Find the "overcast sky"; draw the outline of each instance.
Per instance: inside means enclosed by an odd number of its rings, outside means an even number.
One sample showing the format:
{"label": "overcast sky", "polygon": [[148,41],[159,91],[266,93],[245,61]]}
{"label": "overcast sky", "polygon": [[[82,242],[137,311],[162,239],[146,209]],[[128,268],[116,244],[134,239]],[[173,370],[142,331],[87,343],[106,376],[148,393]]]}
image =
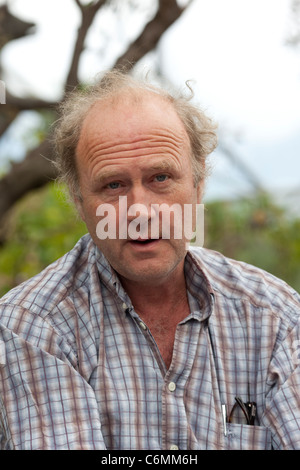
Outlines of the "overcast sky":
{"label": "overcast sky", "polygon": [[[173,82],[181,87],[188,78],[193,80],[197,101],[219,122],[221,139],[225,140],[263,184],[274,191],[300,188],[300,52],[287,47],[285,43],[290,31],[291,21],[290,0],[194,0],[188,9],[177,22],[164,36],[158,48],[158,58],[162,72]],[[17,93],[34,93],[38,96],[50,99],[58,99],[69,64],[70,55],[80,17],[72,0],[11,0],[12,9],[24,18],[38,24],[37,33],[13,44],[4,50],[2,59],[9,73],[6,78],[8,86]],[[89,81],[99,70],[99,57],[101,57],[101,68],[110,67],[114,54],[118,55],[125,46],[125,38],[130,38],[145,13],[142,8],[136,15],[120,12],[126,20],[121,23],[107,10],[97,22],[97,27],[90,32],[89,40],[90,50],[86,52],[81,63],[81,77]],[[217,153],[213,159],[215,169],[207,196],[219,195],[223,197],[247,189],[247,184],[241,173],[228,164],[228,160]],[[99,42],[99,26],[101,30],[102,49],[96,46]],[[109,53],[103,38],[103,34],[110,43]],[[140,3],[141,7],[152,3],[146,0]]]}
{"label": "overcast sky", "polygon": [[[184,79],[195,78],[198,99],[220,123],[221,135],[232,143],[235,135],[240,135],[240,142],[231,146],[264,186],[278,192],[296,188],[300,191],[300,52],[286,46],[286,41],[292,29],[291,0],[198,0],[192,4],[185,14],[164,38],[161,47],[161,61],[165,72],[180,84]],[[231,172],[225,159],[216,157],[214,160],[215,168],[212,190],[225,194],[229,190],[223,175],[228,175],[227,181],[232,180],[232,185],[239,191],[245,184],[245,180],[239,179],[240,173]]]}

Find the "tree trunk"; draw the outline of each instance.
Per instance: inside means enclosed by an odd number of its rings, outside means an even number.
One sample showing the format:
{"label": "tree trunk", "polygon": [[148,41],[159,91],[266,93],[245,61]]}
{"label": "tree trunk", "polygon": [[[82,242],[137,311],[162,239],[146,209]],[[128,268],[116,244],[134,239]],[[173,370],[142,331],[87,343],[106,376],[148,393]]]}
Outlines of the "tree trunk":
{"label": "tree trunk", "polygon": [[[53,148],[50,140],[46,138],[38,147],[31,151],[22,162],[13,164],[10,171],[0,181],[0,225],[10,208],[29,191],[42,186],[56,177],[55,169],[51,162],[53,158]],[[184,9],[178,7],[176,0],[160,0],[158,10],[155,16],[145,27],[142,33],[129,47],[125,54],[116,61],[115,67],[121,66],[129,71],[131,67],[156,46],[161,36],[174,21],[179,18]],[[83,50],[86,36],[96,14],[101,7],[109,2],[102,0],[85,6],[81,4],[79,0],[74,0],[81,11],[82,18],[74,48],[73,56],[65,85],[66,92],[78,85],[78,66],[81,54]],[[33,99],[21,99],[8,95],[6,104],[0,120],[0,130],[4,131],[21,111],[25,109],[38,109],[53,108],[54,103],[50,103]]]}

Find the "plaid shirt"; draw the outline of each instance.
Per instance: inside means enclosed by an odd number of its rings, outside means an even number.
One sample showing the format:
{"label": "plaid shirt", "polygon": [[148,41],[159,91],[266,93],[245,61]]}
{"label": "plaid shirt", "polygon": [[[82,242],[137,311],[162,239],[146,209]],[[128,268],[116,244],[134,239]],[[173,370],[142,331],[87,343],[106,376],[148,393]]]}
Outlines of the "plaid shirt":
{"label": "plaid shirt", "polygon": [[[203,249],[191,249],[186,256],[185,271],[190,307],[190,315],[177,326],[172,362],[167,371],[151,333],[139,317],[116,275],[87,234],[70,252],[38,275],[9,292],[0,302],[0,448],[5,449],[189,449],[300,449],[300,376],[298,364],[300,296],[283,282],[262,271],[245,264],[230,260],[218,253]],[[223,424],[222,404],[226,404],[229,414],[237,396],[257,402],[257,418],[253,426],[238,422]]]}

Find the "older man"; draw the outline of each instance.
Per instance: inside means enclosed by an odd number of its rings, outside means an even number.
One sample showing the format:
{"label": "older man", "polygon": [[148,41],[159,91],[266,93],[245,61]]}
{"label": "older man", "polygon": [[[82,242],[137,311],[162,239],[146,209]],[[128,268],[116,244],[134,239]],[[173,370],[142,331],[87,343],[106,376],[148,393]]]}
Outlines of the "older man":
{"label": "older man", "polygon": [[[186,235],[184,209],[191,206],[191,224],[195,226],[195,209],[201,200],[206,170],[206,158],[216,145],[214,125],[182,96],[177,97],[117,72],[111,72],[85,92],[76,92],[65,102],[55,135],[58,153],[57,165],[89,233],[66,255],[35,277],[8,293],[0,303],[0,437],[3,449],[131,449],[154,450],[243,449],[300,449],[300,380],[298,355],[300,296],[281,281],[258,269],[226,258],[220,254],[201,248],[186,248],[190,237]],[[169,213],[169,237],[164,236],[163,210],[175,207],[183,210]],[[139,227],[134,237],[128,228],[137,217]],[[104,234],[103,220],[114,229]],[[178,237],[174,232],[182,222]],[[156,220],[156,231],[151,230]]]}

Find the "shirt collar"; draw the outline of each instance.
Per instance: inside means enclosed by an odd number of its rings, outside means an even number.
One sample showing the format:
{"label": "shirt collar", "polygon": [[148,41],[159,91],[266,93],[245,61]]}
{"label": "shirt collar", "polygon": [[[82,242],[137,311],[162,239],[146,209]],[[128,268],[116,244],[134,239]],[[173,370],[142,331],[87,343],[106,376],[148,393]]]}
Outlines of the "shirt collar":
{"label": "shirt collar", "polygon": [[[209,280],[204,271],[202,266],[201,266],[199,254],[190,249],[187,253],[185,260],[185,276],[191,310],[191,312],[195,311],[195,317],[202,321],[206,319],[211,315],[213,308],[214,296],[214,292]],[[194,309],[196,304],[199,309]]]}
{"label": "shirt collar", "polygon": [[[192,316],[202,321],[209,317],[212,312],[212,308],[214,297],[213,290],[208,279],[201,266],[199,256],[191,250],[189,250],[186,255],[184,268],[189,301]],[[101,282],[103,282],[109,290],[116,294],[127,306],[130,310],[132,307],[131,301],[123,287],[115,270],[113,269],[104,255],[96,246],[96,261]]]}
{"label": "shirt collar", "polygon": [[96,261],[100,279],[106,286],[109,290],[120,298],[122,302],[126,304],[128,308],[132,307],[131,301],[123,287],[117,274],[110,264],[107,259],[101,251],[95,246],[96,252]]}

